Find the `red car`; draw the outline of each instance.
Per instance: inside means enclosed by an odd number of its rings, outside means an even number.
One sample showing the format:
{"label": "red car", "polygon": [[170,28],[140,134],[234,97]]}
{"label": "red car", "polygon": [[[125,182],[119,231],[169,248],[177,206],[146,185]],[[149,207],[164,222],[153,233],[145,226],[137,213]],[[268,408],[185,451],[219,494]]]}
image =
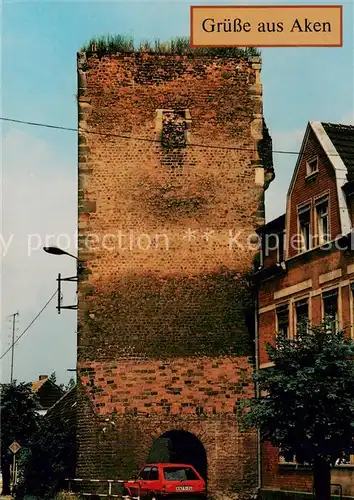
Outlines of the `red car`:
{"label": "red car", "polygon": [[151,464],[146,464],[135,479],[124,483],[123,497],[127,497],[134,500],[139,498],[151,500],[182,500],[199,498],[201,500],[206,498],[206,485],[204,480],[193,466],[185,464],[161,463],[155,463]]}

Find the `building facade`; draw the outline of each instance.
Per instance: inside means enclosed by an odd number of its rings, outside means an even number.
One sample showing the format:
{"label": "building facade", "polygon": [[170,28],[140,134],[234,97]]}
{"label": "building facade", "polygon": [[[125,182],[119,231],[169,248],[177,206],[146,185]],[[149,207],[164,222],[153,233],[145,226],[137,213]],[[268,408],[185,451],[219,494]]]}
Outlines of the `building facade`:
{"label": "building facade", "polygon": [[273,176],[270,138],[263,119],[260,77],[261,61],[259,57],[161,54],[142,52],[99,54],[93,51],[78,54],[79,92],[79,257],[85,267],[79,282],[78,341],[78,454],[77,477],[127,478],[149,459],[192,463],[207,478],[209,494],[214,497],[257,487],[257,446],[255,433],[241,431],[236,416],[237,400],[255,395],[250,375],[254,366],[253,307],[247,280],[253,266],[255,229],[264,224],[264,191]]}
{"label": "building facade", "polygon": [[[283,332],[293,339],[302,322],[307,321],[315,325],[327,321],[336,329],[343,329],[348,337],[354,338],[354,239],[353,235],[354,139],[354,127],[327,123],[309,122],[288,192],[286,213],[265,225],[259,232],[262,239],[262,249],[261,266],[256,274],[259,286],[258,303],[258,337],[259,369],[266,369],[269,364],[265,347],[267,343],[274,341],[276,332]],[[286,464],[276,448],[265,442],[262,451],[262,486],[266,490],[312,491],[312,475],[310,468],[298,466],[295,461]],[[350,455],[343,463],[332,470],[332,484],[342,484],[343,495],[354,496],[354,456]]]}

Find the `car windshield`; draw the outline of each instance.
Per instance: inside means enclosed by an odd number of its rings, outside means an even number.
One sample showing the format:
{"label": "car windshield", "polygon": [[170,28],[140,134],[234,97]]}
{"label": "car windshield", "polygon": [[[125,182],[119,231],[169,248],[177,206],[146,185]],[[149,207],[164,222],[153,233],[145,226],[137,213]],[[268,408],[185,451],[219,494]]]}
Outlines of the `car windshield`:
{"label": "car windshield", "polygon": [[198,478],[194,471],[191,468],[187,467],[168,467],[164,468],[164,476],[165,480],[170,481],[178,481],[193,480],[197,480]]}

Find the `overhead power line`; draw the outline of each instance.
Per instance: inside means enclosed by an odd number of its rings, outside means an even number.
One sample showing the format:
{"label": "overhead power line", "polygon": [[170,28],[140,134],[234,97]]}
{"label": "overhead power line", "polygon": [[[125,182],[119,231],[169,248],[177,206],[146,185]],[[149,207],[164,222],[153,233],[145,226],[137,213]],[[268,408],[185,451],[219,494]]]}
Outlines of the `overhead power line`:
{"label": "overhead power line", "polygon": [[34,318],[28,325],[25,329],[19,336],[2,355],[1,354],[0,360],[9,352],[13,349],[14,345],[23,337],[28,330],[38,318],[49,304],[54,298],[57,295],[58,291],[57,289],[55,292],[46,303]]}
{"label": "overhead power line", "polygon": [[[16,123],[39,127],[46,128],[68,131],[77,132],[84,132],[88,134],[99,135],[107,137],[113,137],[120,138],[126,140],[144,141],[145,142],[159,143],[161,141],[158,140],[140,137],[128,136],[123,135],[119,134],[115,134],[111,132],[100,132],[84,130],[77,128],[68,127],[42,123],[38,122],[32,122],[23,120],[11,119],[13,118],[0,117],[0,120],[8,122]],[[210,148],[213,149],[230,150],[243,151],[254,152],[256,149],[242,148],[238,147],[222,146],[207,144],[189,143],[188,147]],[[299,151],[276,150],[272,150],[272,154],[280,154],[299,155]],[[340,156],[340,154],[332,154],[329,156]]]}

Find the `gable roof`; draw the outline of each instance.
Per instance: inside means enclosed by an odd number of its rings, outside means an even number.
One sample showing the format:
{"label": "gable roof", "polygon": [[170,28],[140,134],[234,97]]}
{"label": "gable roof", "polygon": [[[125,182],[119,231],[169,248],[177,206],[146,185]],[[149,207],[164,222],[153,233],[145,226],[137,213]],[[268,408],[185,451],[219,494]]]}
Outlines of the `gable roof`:
{"label": "gable roof", "polygon": [[33,382],[32,383],[32,390],[33,392],[37,392],[42,386],[42,385],[48,381],[48,378],[44,379],[40,379]]}
{"label": "gable roof", "polygon": [[47,409],[51,407],[57,400],[61,398],[64,393],[60,386],[59,386],[53,382],[47,377],[47,378],[40,379],[32,382],[32,392],[37,394],[38,399],[41,409]]}
{"label": "gable roof", "polygon": [[347,169],[347,178],[350,182],[354,181],[354,125],[345,125],[339,124],[327,123],[321,122],[324,129],[344,163]]}
{"label": "gable roof", "polygon": [[[310,121],[307,125],[306,130],[291,181],[289,187],[287,195],[287,225],[289,215],[288,215],[290,196],[297,177],[298,172],[307,143],[310,131],[312,130],[333,168],[335,173],[342,234],[348,234],[351,230],[352,225],[346,199],[343,188],[348,182],[349,176],[354,175],[354,171],[351,166],[351,160],[354,159],[353,142],[354,134],[353,136],[354,127],[345,125],[324,123],[317,121]],[[339,149],[337,149],[329,134],[333,137]],[[349,165],[351,171],[350,175],[347,165]]]}

